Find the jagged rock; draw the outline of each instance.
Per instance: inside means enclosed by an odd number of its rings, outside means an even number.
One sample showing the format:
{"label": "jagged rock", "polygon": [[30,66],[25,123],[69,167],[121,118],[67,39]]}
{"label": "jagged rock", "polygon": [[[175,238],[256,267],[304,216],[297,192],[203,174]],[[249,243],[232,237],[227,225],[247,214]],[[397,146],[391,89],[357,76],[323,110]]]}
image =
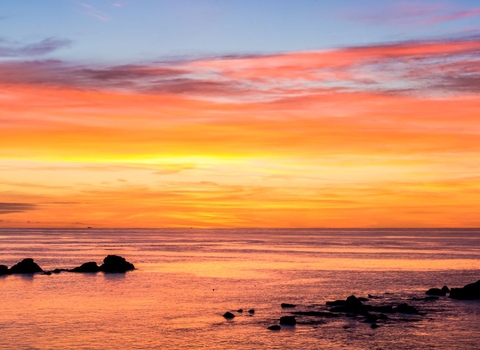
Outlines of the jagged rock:
{"label": "jagged rock", "polygon": [[87,262],[83,264],[68,271],[71,271],[69,272],[84,273],[96,273],[100,271],[100,267],[98,266],[96,262]]}
{"label": "jagged rock", "polygon": [[437,296],[445,296],[446,294],[446,293],[443,289],[435,288],[431,288],[425,292],[426,295]]}
{"label": "jagged rock", "polygon": [[450,293],[450,289],[445,285],[446,286],[443,286],[441,290],[445,292],[446,293]]}
{"label": "jagged rock", "polygon": [[272,325],[268,327],[269,330],[278,331],[276,330],[281,330],[281,326],[279,325]]}
{"label": "jagged rock", "polygon": [[223,317],[227,319],[231,319],[235,318],[235,315],[230,312],[225,312],[223,315]]}
{"label": "jagged rock", "polygon": [[243,309],[238,309],[237,312],[239,313],[243,313]]}
{"label": "jagged rock", "polygon": [[280,324],[283,325],[288,325],[292,326],[296,325],[296,318],[293,316],[283,316],[281,317],[280,318]]}
{"label": "jagged rock", "polygon": [[0,265],[0,275],[5,275],[9,274],[8,266],[4,265]]}
{"label": "jagged rock", "polygon": [[129,262],[124,258],[120,256],[114,255],[109,255],[103,260],[103,264],[100,266],[99,270],[108,273],[123,273],[127,271],[133,270],[135,269],[134,265]]}
{"label": "jagged rock", "polygon": [[39,265],[34,262],[32,258],[26,258],[21,261],[10,268],[9,273],[14,274],[31,274],[39,272],[43,272],[43,270]]}
{"label": "jagged rock", "polygon": [[256,312],[255,311],[254,309],[250,309],[249,311],[248,309],[248,313],[252,315]]}
{"label": "jagged rock", "polygon": [[401,303],[403,304],[399,304],[394,310],[396,312],[408,314],[418,314],[419,312],[416,308],[405,303]]}
{"label": "jagged rock", "polygon": [[480,279],[479,281],[463,286],[465,287],[459,288],[451,288],[449,297],[453,299],[464,300],[471,300],[480,299]]}
{"label": "jagged rock", "polygon": [[282,303],[281,306],[281,308],[294,308],[297,306],[294,304],[286,303]]}
{"label": "jagged rock", "polygon": [[356,297],[353,294],[346,299],[346,301],[345,305],[348,309],[353,310],[357,310],[361,309],[363,305],[361,301]]}

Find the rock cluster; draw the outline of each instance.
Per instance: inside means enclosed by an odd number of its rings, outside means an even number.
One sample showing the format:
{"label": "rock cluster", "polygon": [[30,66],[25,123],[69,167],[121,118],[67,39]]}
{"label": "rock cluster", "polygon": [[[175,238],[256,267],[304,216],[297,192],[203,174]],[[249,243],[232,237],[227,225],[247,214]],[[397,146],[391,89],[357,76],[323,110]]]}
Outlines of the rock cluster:
{"label": "rock cluster", "polygon": [[72,269],[61,269],[57,268],[51,271],[45,271],[37,264],[36,264],[32,258],[27,258],[14,265],[10,269],[5,265],[0,265],[0,275],[21,274],[31,274],[43,272],[45,275],[57,274],[63,271],[65,272],[88,273],[95,273],[101,271],[105,273],[124,273],[135,269],[134,265],[121,256],[113,255],[108,255],[103,261],[103,265],[98,266],[96,262],[86,262],[79,266]]}

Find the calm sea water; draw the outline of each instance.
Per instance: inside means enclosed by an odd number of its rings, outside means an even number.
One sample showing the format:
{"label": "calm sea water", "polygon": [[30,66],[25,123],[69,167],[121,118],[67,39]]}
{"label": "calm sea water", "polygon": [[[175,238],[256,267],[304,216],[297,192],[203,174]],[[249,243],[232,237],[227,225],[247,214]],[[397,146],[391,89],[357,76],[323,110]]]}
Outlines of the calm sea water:
{"label": "calm sea water", "polygon": [[[480,301],[458,301],[442,298],[435,302],[411,301],[411,297],[423,297],[426,288],[443,286],[458,287],[480,280],[480,230],[299,230],[246,230],[157,229],[153,230],[48,230],[2,229],[0,233],[0,263],[10,266],[26,257],[32,257],[44,269],[71,268],[87,261],[101,261],[108,254],[120,254],[136,265],[137,270],[124,274],[84,274],[62,273],[57,275],[13,276],[0,277],[0,349],[6,349],[291,349],[480,349]],[[355,318],[316,319],[298,318],[303,324],[276,332],[268,331],[265,327],[278,322],[279,317],[290,313],[280,308],[281,302],[296,303],[298,310],[323,309],[325,301],[345,298],[352,294],[359,296],[376,295],[387,301],[406,301],[426,313],[416,322],[388,322],[373,330],[370,325]],[[229,322],[222,317],[224,311],[255,308],[253,317],[245,312]]]}

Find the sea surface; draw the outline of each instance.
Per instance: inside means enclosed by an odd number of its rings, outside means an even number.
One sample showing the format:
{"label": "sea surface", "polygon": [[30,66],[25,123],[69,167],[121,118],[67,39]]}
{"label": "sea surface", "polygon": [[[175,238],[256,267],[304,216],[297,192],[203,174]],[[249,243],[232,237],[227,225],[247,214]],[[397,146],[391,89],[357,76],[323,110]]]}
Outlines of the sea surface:
{"label": "sea surface", "polygon": [[[88,261],[100,263],[107,254],[122,255],[136,266],[136,270],[123,274],[79,274],[64,272],[59,274],[24,276],[0,276],[0,349],[339,349],[480,349],[480,301],[457,301],[442,297],[435,301],[414,300],[423,298],[427,289],[433,287],[460,287],[480,279],[480,229],[380,229],[370,230],[334,229],[94,229],[86,230],[50,229],[1,229],[0,234],[0,263],[10,266],[27,257],[33,258],[43,269],[72,268]],[[371,303],[391,303],[406,302],[418,308],[423,315],[394,316],[373,329],[359,317],[315,318],[297,317],[298,325],[269,332],[268,327],[293,310],[280,308],[281,303],[297,304],[296,310],[325,310],[325,301],[345,298],[353,294],[358,297],[375,296]],[[228,310],[237,316],[230,322],[221,316]],[[255,312],[253,316],[246,311],[253,308]]]}

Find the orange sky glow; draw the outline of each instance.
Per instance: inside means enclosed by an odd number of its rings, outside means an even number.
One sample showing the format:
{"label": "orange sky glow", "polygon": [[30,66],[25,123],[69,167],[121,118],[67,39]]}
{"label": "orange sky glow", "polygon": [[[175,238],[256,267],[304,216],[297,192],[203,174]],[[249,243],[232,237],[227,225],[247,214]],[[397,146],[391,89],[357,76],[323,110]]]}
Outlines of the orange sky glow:
{"label": "orange sky glow", "polygon": [[403,42],[395,44],[269,55],[225,57],[159,64],[98,67],[73,66],[54,61],[0,62],[0,227],[399,227],[480,227],[480,85],[474,74],[480,70],[480,40],[453,41]]}

